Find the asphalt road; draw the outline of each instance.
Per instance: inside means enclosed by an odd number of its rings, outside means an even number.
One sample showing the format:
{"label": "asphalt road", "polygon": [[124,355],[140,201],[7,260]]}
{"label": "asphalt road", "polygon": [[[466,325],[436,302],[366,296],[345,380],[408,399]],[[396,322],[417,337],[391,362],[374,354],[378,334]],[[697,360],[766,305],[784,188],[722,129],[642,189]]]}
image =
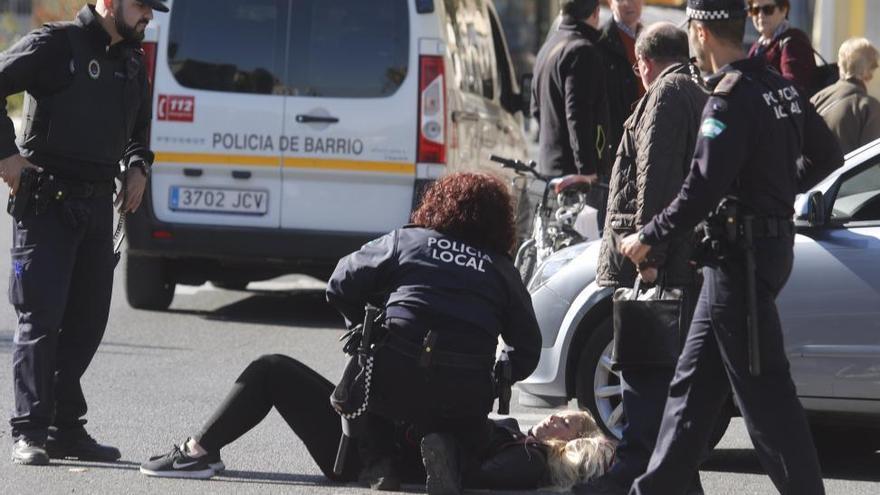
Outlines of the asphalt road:
{"label": "asphalt road", "polygon": [[[151,479],[139,474],[137,465],[151,455],[165,452],[199,429],[244,366],[263,353],[286,353],[302,361],[333,380],[341,371],[342,359],[337,339],[341,334],[342,322],[323,301],[322,283],[296,276],[250,286],[248,291],[222,291],[210,287],[180,287],[169,312],[134,311],[125,304],[123,266],[119,267],[110,320],[105,339],[83,383],[90,406],[88,430],[99,440],[120,447],[124,458],[116,464],[81,463],[73,461],[55,462],[49,467],[14,466],[7,460],[0,463],[0,494],[101,494],[210,493],[239,495],[281,493],[368,493],[364,488],[327,484],[301,444],[273,411],[264,423],[221,452],[229,470],[223,476],[207,481]],[[720,446],[705,465],[701,475],[707,494],[772,494],[776,492],[761,468],[741,421],[735,420]],[[880,494],[880,454],[868,457],[826,460],[825,469],[829,494]],[[8,304],[0,304],[0,410],[11,410],[11,350],[16,316]],[[528,427],[548,411],[513,406],[513,415]],[[10,247],[10,222],[8,216],[0,214],[0,246]],[[7,426],[0,428],[0,446],[12,444]],[[8,277],[8,257],[0,263],[0,276]],[[406,487],[412,493],[424,492],[422,487]]]}

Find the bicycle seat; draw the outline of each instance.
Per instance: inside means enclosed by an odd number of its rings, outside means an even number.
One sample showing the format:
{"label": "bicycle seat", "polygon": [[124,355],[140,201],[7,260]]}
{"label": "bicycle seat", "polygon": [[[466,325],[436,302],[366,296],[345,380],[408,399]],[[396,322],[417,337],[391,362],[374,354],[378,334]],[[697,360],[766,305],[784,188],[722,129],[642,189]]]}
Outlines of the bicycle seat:
{"label": "bicycle seat", "polygon": [[591,182],[587,176],[576,174],[572,174],[553,179],[550,183],[550,186],[557,195],[564,191],[569,192],[586,192],[590,190],[591,186]]}

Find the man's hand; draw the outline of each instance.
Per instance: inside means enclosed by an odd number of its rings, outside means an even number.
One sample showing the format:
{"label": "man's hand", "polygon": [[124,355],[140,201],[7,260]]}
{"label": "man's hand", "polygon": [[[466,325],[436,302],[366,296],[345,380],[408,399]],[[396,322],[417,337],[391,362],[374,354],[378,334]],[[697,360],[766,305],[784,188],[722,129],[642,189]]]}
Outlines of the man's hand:
{"label": "man's hand", "polygon": [[141,204],[146,185],[148,179],[140,167],[130,167],[123,176],[122,183],[123,192],[117,195],[115,204],[119,209],[120,213],[135,213]]}
{"label": "man's hand", "polygon": [[622,240],[619,246],[619,252],[630,259],[637,266],[643,262],[651,249],[651,245],[642,244],[639,240],[639,234],[635,233],[628,236]]}
{"label": "man's hand", "polygon": [[19,154],[14,154],[7,158],[0,161],[0,178],[9,186],[13,197],[17,192],[19,187],[21,174],[23,170],[28,168],[37,170],[38,172],[42,172],[42,169],[32,164],[26,159]]}
{"label": "man's hand", "polygon": [[642,280],[648,283],[654,283],[657,279],[658,275],[658,271],[656,267],[646,266],[643,268],[639,268],[639,274]]}

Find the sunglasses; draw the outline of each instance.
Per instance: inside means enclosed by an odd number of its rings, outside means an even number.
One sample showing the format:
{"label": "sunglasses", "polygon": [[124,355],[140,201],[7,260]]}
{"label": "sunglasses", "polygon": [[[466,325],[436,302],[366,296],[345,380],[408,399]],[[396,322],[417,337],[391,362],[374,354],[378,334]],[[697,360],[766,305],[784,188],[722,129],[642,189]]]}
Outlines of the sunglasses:
{"label": "sunglasses", "polygon": [[770,16],[775,13],[778,6],[774,4],[770,4],[761,6],[757,5],[753,5],[748,8],[748,11],[751,16],[756,17],[761,13],[765,16]]}

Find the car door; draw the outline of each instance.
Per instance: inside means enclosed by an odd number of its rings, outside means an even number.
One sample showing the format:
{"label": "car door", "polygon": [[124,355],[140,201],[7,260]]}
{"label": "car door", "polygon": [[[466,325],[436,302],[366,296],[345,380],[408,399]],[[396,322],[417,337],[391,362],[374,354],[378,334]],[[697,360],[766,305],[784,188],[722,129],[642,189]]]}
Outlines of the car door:
{"label": "car door", "polygon": [[842,176],[838,187],[832,188],[827,199],[831,206],[831,219],[826,227],[806,231],[795,243],[795,264],[792,275],[780,299],[779,304],[799,395],[856,399],[880,399],[880,157],[876,157]]}
{"label": "car door", "polygon": [[176,3],[169,15],[169,26],[159,32],[165,42],[157,55],[155,101],[151,143],[156,156],[151,183],[152,204],[158,220],[171,223],[271,228],[280,226],[281,157],[277,143],[282,129],[284,97],[278,92],[283,69],[289,0],[257,0],[246,2],[231,0],[189,0]]}
{"label": "car door", "polygon": [[284,130],[280,147],[284,159],[281,227],[288,229],[359,233],[385,232],[407,222],[411,210],[415,179],[418,84],[418,54],[412,49],[410,1],[404,0],[295,0],[290,13],[290,35],[285,82],[286,88]]}

